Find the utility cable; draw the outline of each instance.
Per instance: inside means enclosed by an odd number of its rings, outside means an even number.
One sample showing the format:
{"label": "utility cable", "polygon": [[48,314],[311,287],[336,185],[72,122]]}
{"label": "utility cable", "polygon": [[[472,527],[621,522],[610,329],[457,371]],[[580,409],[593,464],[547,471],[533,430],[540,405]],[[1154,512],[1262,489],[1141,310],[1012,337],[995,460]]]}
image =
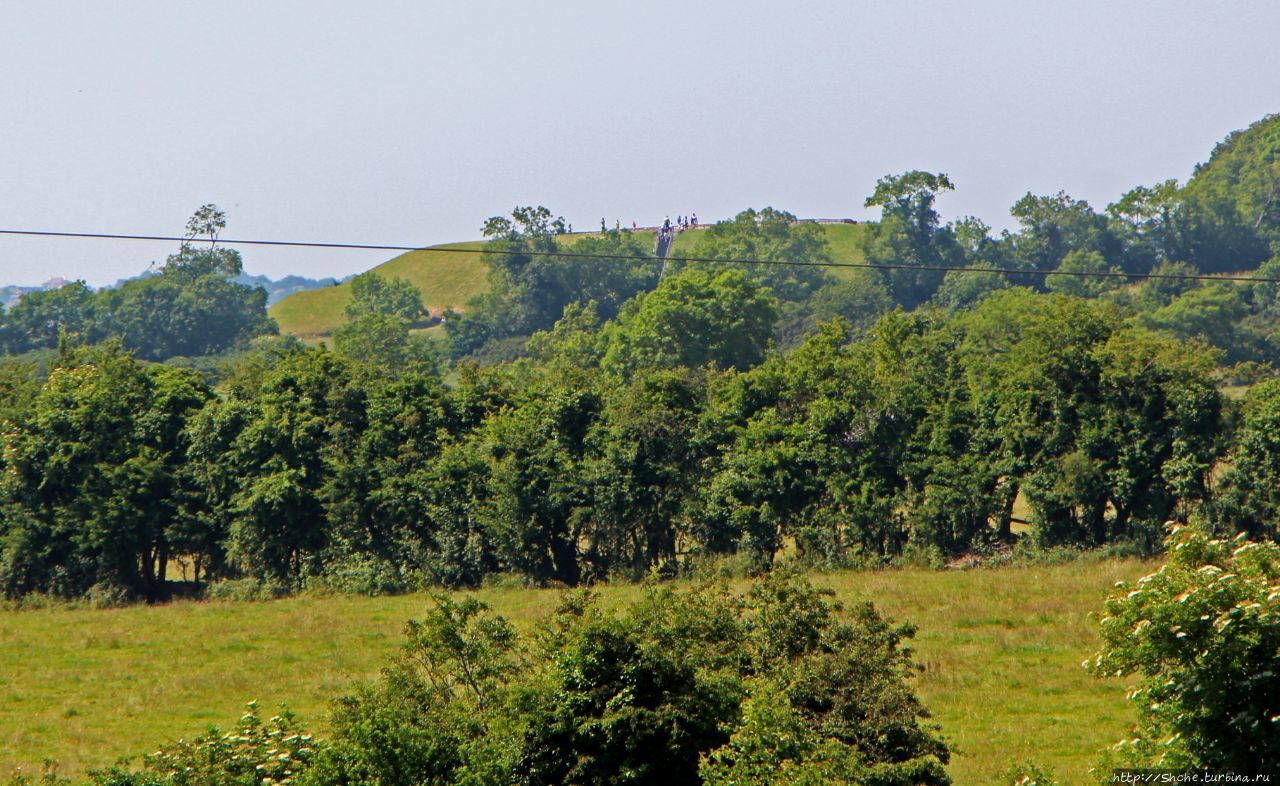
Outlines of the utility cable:
{"label": "utility cable", "polygon": [[[911,270],[945,272],[991,273],[1007,275],[1084,277],[1089,278],[1120,278],[1132,280],[1191,280],[1231,282],[1280,283],[1280,277],[1270,277],[1192,273],[1131,273],[1112,271],[1089,271],[1033,270],[993,267],[972,267],[831,261],[817,262],[739,258],[670,256],[664,259],[656,256],[599,252],[541,251],[520,249],[510,253],[528,256],[569,258],[606,259],[655,263],[672,262],[733,264],[773,266],[836,268],[854,268],[878,270]],[[407,245],[342,243],[241,239],[229,239],[218,237],[216,244],[233,245],[351,250],[485,254],[504,253],[500,247],[478,249],[411,246]],[[66,238],[197,243],[208,242],[188,237],[79,232],[0,229],[0,235]]]}

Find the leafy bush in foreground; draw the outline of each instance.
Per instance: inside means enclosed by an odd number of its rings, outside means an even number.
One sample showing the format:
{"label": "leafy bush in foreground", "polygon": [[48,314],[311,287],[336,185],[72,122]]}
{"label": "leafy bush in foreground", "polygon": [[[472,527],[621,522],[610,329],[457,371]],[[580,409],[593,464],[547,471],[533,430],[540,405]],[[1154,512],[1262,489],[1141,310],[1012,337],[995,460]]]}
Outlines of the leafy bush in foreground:
{"label": "leafy bush in foreground", "polygon": [[947,784],[948,751],[907,682],[915,667],[902,643],[913,631],[889,624],[868,604],[846,616],[805,580],[775,573],[740,597],[715,584],[688,590],[650,587],[636,604],[621,613],[609,612],[589,593],[572,593],[532,636],[522,636],[478,600],[440,600],[436,610],[409,626],[409,641],[382,677],[336,703],[333,739],[307,776],[315,784],[605,784],[779,783],[768,769],[774,763],[796,783]]}
{"label": "leafy bush in foreground", "polygon": [[255,702],[250,702],[234,730],[224,733],[215,728],[189,741],[181,740],[163,747],[147,757],[141,770],[128,770],[120,766],[93,775],[94,786],[279,786],[296,783],[317,752],[317,744],[292,714],[285,710],[265,721],[261,719]]}
{"label": "leafy bush in foreground", "polygon": [[1251,772],[1280,768],[1280,675],[1275,667],[1280,657],[1280,544],[1213,538],[1191,527],[1173,527],[1166,542],[1169,562],[1131,588],[1122,582],[1107,603],[1101,623],[1102,651],[1084,665],[1099,676],[1142,675],[1130,698],[1138,704],[1139,722],[1133,738],[1116,745],[1115,758],[1124,765],[1180,769],[1197,768]]}

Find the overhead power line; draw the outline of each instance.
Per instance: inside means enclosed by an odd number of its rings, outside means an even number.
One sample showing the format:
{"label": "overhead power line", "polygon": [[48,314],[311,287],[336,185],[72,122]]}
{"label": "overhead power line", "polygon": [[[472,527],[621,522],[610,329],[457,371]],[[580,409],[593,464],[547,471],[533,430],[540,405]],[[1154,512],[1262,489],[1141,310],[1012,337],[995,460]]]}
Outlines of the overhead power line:
{"label": "overhead power line", "polygon": [[[1231,275],[1160,273],[1131,273],[1111,271],[1048,271],[993,267],[972,267],[831,261],[817,262],[715,257],[661,257],[649,255],[619,254],[591,252],[519,250],[520,254],[528,256],[622,260],[654,263],[673,262],[734,264],[773,266],[835,268],[854,268],[878,270],[911,270],[949,272],[991,273],[1018,276],[1057,276],[1097,278],[1192,280],[1230,282],[1280,283],[1280,277]],[[229,239],[218,237],[216,243],[226,245],[311,248],[321,249],[481,254],[493,253],[495,249],[448,248],[385,244],[369,244],[242,239]],[[194,238],[177,236],[0,229],[0,235],[109,240],[152,241],[191,243]]]}

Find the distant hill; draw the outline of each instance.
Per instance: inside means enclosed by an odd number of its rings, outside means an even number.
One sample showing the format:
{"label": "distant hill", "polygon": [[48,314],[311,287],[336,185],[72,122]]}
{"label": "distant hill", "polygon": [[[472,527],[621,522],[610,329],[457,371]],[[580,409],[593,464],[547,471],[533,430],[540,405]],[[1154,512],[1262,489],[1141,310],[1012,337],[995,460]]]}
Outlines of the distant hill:
{"label": "distant hill", "polygon": [[37,291],[42,291],[44,287],[31,287],[12,285],[0,286],[0,306],[7,308],[11,307],[18,302],[19,299],[25,295]]}
{"label": "distant hill", "polygon": [[1272,245],[1280,242],[1280,114],[1274,114],[1230,134],[1216,146],[1208,160],[1198,166],[1183,190],[1183,222],[1191,232],[1190,256],[1201,270],[1210,272],[1252,269],[1272,255]]}
{"label": "distant hill", "polygon": [[[245,286],[262,288],[268,293],[268,305],[273,304],[291,295],[304,291],[335,286],[339,281],[331,277],[320,279],[311,279],[291,274],[279,280],[274,280],[264,275],[254,275],[242,273],[233,280]],[[108,288],[116,288],[133,279],[150,277],[159,274],[154,270],[149,269],[135,277],[120,279]]]}
{"label": "distant hill", "polygon": [[[335,278],[312,279],[290,274],[279,280],[274,280],[264,275],[241,274],[234,281],[249,286],[259,286],[267,291],[269,305],[301,292],[336,286],[340,282]],[[71,282],[60,277],[56,277],[38,286],[0,285],[0,306],[11,309],[24,295],[34,292],[57,289]],[[134,277],[121,279],[103,289],[115,288],[134,278],[144,278],[157,274],[149,269]]]}
{"label": "distant hill", "polygon": [[268,304],[274,304],[288,297],[301,292],[336,286],[340,281],[331,277],[320,279],[312,279],[294,275],[288,275],[281,279],[275,280],[263,275],[240,274],[234,281],[249,286],[260,286],[268,292]]}
{"label": "distant hill", "polygon": [[7,308],[12,307],[25,295],[34,292],[56,290],[71,282],[64,278],[55,276],[42,284],[35,286],[0,285],[0,306]]}
{"label": "distant hill", "polygon": [[[487,290],[487,268],[479,251],[485,247],[484,240],[442,245],[405,253],[371,269],[384,277],[405,279],[421,289],[425,305],[435,314],[449,308],[464,310],[469,299]],[[350,299],[350,285],[343,283],[334,286],[302,292],[284,298],[269,310],[283,332],[306,340],[326,337],[347,321],[344,309]],[[823,224],[834,259],[840,261],[863,262],[861,243],[866,224]],[[692,229],[677,236],[673,256],[690,254],[697,241],[700,231]],[[648,242],[653,242],[655,232],[642,230],[639,234]],[[849,269],[834,268],[833,273],[838,277],[849,275]],[[573,235],[566,238],[569,244],[586,235]]]}

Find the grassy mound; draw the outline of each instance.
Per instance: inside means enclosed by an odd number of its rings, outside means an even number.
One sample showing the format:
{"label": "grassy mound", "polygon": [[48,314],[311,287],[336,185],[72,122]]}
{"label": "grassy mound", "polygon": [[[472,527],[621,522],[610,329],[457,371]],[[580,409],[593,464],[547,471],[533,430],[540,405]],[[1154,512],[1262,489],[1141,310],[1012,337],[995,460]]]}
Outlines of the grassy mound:
{"label": "grassy mound", "polygon": [[[477,241],[436,246],[431,249],[407,252],[372,269],[385,277],[405,279],[421,289],[425,303],[434,313],[450,307],[461,311],[469,299],[487,290],[487,268],[481,255],[473,252],[483,248],[484,243]],[[304,340],[314,340],[326,337],[347,321],[344,310],[350,298],[350,285],[344,284],[333,287],[299,292],[276,303],[268,312],[278,323],[282,333],[295,335]],[[862,262],[861,239],[866,225],[823,224],[834,258],[838,261]],[[677,256],[691,254],[702,232],[687,231],[677,237],[673,252]],[[837,277],[850,275],[851,268],[836,268],[832,270]],[[640,232],[647,244],[653,241],[654,232]],[[578,234],[566,237],[567,246],[584,235]]]}
{"label": "grassy mound", "polygon": [[[487,268],[477,251],[483,248],[484,242],[468,242],[436,246],[431,249],[407,252],[372,269],[387,278],[402,278],[417,286],[423,293],[424,302],[434,313],[449,307],[458,308],[464,306],[467,300],[487,288]],[[277,320],[282,333],[292,334],[304,339],[312,339],[329,335],[346,321],[345,308],[350,299],[350,284],[342,284],[334,287],[301,292],[280,301],[270,309],[270,315]]]}

